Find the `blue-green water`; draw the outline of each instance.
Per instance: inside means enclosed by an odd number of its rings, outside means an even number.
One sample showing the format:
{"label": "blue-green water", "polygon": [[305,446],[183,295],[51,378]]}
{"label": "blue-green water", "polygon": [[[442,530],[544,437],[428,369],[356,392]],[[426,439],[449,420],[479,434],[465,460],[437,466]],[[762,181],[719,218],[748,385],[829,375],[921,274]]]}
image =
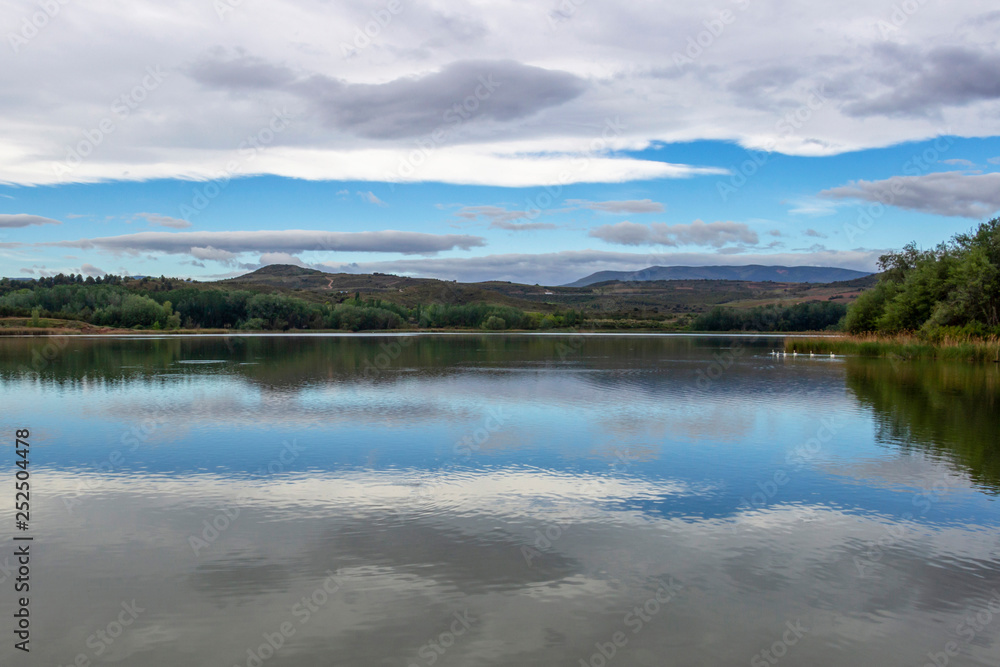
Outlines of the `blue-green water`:
{"label": "blue-green water", "polygon": [[[162,665],[418,665],[1000,665],[1000,409],[1000,374],[995,367],[771,355],[781,339],[665,336],[436,335],[432,336],[249,336],[245,337],[0,339],[0,431],[4,445],[0,481],[0,610],[6,619],[0,663]],[[14,431],[31,430],[31,654],[14,650]]]}

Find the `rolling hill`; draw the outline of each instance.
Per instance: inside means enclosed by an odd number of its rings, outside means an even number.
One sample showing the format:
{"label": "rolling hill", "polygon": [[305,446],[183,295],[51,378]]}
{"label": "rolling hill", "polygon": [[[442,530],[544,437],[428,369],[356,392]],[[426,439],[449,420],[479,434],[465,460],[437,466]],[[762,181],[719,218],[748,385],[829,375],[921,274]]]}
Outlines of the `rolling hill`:
{"label": "rolling hill", "polygon": [[844,304],[852,301],[860,292],[876,282],[877,276],[839,269],[825,269],[859,275],[850,280],[821,283],[786,280],[782,281],[735,279],[607,280],[583,286],[548,287],[499,281],[464,283],[427,278],[413,278],[388,274],[336,274],[290,265],[270,265],[245,275],[214,283],[200,283],[205,288],[224,285],[226,289],[274,290],[315,302],[342,302],[358,294],[363,298],[376,298],[406,306],[434,303],[456,304],[487,303],[517,307],[527,311],[554,312],[569,308],[592,314],[628,313],[638,317],[667,318],[704,312],[718,305],[742,308],[772,304],[788,305],[808,301],[843,299]]}
{"label": "rolling hill", "polygon": [[730,280],[760,282],[805,283],[826,283],[846,281],[863,277],[870,274],[854,270],[831,267],[745,265],[747,266],[702,266],[698,267],[682,266],[654,266],[636,271],[604,271],[595,273],[564,286],[567,287],[584,287],[597,283],[612,281],[632,282],[682,280]]}

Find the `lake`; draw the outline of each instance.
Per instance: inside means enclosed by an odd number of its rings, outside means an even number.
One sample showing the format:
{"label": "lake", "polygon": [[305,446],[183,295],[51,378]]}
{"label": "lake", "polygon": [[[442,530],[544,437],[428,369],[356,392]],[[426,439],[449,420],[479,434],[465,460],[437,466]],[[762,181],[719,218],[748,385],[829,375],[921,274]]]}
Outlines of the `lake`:
{"label": "lake", "polygon": [[[234,666],[627,665],[1000,665],[1000,373],[995,367],[770,354],[783,339],[721,336],[444,334],[411,336],[345,335],[0,339],[0,395],[3,442],[0,569],[4,631],[0,663],[40,665]],[[30,658],[14,649],[15,512],[15,430],[30,431]]]}

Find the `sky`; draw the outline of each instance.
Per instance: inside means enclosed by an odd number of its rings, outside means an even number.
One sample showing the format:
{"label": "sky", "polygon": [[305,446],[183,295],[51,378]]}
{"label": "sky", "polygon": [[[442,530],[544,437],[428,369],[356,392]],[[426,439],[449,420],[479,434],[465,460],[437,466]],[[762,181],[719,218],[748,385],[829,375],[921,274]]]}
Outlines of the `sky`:
{"label": "sky", "polygon": [[603,270],[637,270],[653,265],[810,265],[875,271],[879,255],[912,242],[928,248],[997,215],[1000,205],[1000,10],[988,0],[791,3],[783,0],[647,1],[550,0],[194,1],[0,1],[0,275],[27,278],[64,273],[172,276],[209,280],[236,276],[270,264],[295,264],[332,272],[378,272],[466,281],[499,280],[557,285]]}

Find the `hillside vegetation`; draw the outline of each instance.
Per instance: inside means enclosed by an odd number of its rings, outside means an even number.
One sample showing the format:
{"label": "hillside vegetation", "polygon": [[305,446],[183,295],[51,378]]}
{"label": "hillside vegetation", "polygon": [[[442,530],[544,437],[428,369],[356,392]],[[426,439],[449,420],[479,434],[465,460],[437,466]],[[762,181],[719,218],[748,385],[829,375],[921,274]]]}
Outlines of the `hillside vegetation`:
{"label": "hillside vegetation", "polygon": [[[546,287],[496,281],[470,284],[386,275],[331,274],[295,266],[273,265],[236,278],[215,282],[198,282],[170,278],[62,275],[25,281],[0,280],[0,319],[0,327],[22,326],[43,328],[40,319],[80,322],[100,329],[165,330],[366,330],[472,328],[492,330],[565,328],[682,330],[690,326],[694,318],[719,305],[731,306],[736,314],[752,309],[751,320],[783,329],[823,304],[822,313],[838,312],[875,280],[871,276],[841,283],[821,284],[699,280],[601,283],[584,288]],[[736,319],[716,313],[710,320],[719,326]],[[778,318],[770,316],[789,307],[794,308]]]}
{"label": "hillside vegetation", "polygon": [[863,293],[849,309],[845,322],[846,331],[857,334],[868,333],[889,334],[914,333],[926,340],[939,341],[949,337],[981,337],[1000,335],[1000,218],[994,218],[968,233],[960,234],[930,250],[919,250],[913,242],[898,252],[890,252],[879,258],[881,277],[875,287]]}

